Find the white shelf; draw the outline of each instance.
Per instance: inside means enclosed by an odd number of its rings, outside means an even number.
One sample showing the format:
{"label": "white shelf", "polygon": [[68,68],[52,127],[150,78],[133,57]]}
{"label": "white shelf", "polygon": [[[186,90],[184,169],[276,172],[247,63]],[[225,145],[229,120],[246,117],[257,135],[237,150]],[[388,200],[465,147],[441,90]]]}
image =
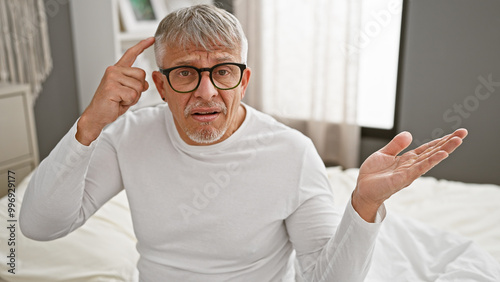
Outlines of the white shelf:
{"label": "white shelf", "polygon": [[24,177],[37,166],[39,162],[37,138],[31,97],[30,90],[30,86],[26,84],[19,85],[9,84],[0,84],[0,151],[0,197],[6,194],[7,189],[9,171],[14,171],[15,184],[19,184]]}

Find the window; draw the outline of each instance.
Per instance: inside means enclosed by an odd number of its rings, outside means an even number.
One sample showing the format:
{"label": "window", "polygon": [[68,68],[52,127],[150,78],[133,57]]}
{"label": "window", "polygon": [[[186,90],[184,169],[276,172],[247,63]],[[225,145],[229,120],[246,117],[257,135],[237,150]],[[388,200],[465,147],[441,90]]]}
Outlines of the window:
{"label": "window", "polygon": [[249,51],[249,66],[255,70],[254,85],[249,87],[250,105],[253,101],[263,111],[285,119],[315,121],[330,123],[359,125],[366,129],[381,129],[385,131],[394,127],[394,123],[402,9],[402,0],[331,0],[327,1],[315,0],[281,0],[249,2],[242,0],[235,2],[237,7],[236,11],[242,20],[251,45]]}
{"label": "window", "polygon": [[362,7],[361,28],[359,46],[354,46],[352,52],[359,52],[358,98],[357,119],[359,125],[366,127],[384,129],[393,129],[394,120],[398,64],[400,35],[402,8],[402,0],[365,0]]}

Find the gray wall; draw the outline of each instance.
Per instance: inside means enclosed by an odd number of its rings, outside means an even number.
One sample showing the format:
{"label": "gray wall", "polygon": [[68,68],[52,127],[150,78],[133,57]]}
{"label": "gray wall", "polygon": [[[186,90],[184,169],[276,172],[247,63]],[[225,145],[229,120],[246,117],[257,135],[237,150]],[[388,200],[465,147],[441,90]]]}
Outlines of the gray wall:
{"label": "gray wall", "polygon": [[[409,0],[405,47],[402,56],[403,60],[401,102],[398,131],[407,130],[414,134],[413,146],[420,144],[425,140],[448,133],[461,126],[469,129],[469,135],[463,145],[444,163],[434,168],[429,174],[436,177],[471,182],[500,184],[500,122],[500,0]],[[494,85],[484,86],[486,80],[492,80]]]}
{"label": "gray wall", "polygon": [[46,10],[49,32],[52,57],[54,66],[52,71],[48,78],[43,85],[43,89],[35,103],[35,118],[37,130],[40,159],[45,158],[78,118],[78,111],[76,81],[75,73],[71,30],[71,26],[68,0],[44,0]]}

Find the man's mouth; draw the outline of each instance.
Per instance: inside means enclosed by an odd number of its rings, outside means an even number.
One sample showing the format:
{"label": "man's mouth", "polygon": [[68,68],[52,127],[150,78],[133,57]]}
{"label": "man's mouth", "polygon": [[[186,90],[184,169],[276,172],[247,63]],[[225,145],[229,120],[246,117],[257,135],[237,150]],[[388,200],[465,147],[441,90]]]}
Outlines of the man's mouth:
{"label": "man's mouth", "polygon": [[220,112],[218,111],[214,111],[210,112],[200,112],[192,113],[195,115],[205,115],[216,114]]}
{"label": "man's mouth", "polygon": [[186,118],[190,117],[194,120],[201,123],[207,123],[211,122],[215,120],[222,114],[227,114],[227,109],[224,103],[212,101],[207,102],[198,101],[194,103],[189,105],[185,109],[184,114]]}
{"label": "man's mouth", "polygon": [[221,111],[218,109],[193,109],[190,114],[193,119],[199,122],[205,122],[203,123],[214,121],[220,115]]}

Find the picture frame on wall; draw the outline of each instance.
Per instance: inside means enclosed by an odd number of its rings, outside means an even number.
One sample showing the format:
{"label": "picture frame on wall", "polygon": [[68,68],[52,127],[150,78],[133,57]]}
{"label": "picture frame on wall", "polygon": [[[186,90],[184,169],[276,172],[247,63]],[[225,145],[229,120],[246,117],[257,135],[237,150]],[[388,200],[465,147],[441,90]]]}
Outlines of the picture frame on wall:
{"label": "picture frame on wall", "polygon": [[167,14],[167,9],[164,0],[119,0],[119,5],[120,15],[123,26],[125,32],[134,32],[155,30],[160,22]]}

